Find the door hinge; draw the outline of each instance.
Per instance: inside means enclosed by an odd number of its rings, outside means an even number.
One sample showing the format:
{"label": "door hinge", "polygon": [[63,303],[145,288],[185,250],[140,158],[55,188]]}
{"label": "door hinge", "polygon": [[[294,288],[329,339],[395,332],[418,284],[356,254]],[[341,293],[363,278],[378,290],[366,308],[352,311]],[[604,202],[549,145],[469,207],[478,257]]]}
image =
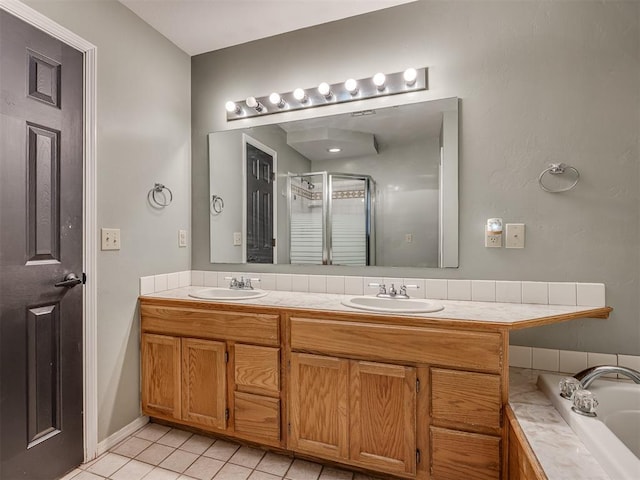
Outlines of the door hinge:
{"label": "door hinge", "polygon": [[225,420],[228,421],[230,416],[229,409],[227,409],[229,408],[225,409]]}
{"label": "door hinge", "polygon": [[416,449],[416,464],[419,464],[421,460],[421,453],[419,449]]}
{"label": "door hinge", "polygon": [[276,180],[276,176],[275,172],[273,172],[270,174],[270,178],[271,182],[274,182]]}
{"label": "door hinge", "polygon": [[228,351],[225,351],[224,355],[224,359],[225,363],[228,363],[229,361],[229,355]]}
{"label": "door hinge", "polygon": [[82,275],[82,283],[83,285],[87,283],[86,282],[87,278],[86,273],[83,272]]}
{"label": "door hinge", "polygon": [[420,381],[417,377],[416,382],[416,393],[419,393],[420,391]]}
{"label": "door hinge", "polygon": [[276,239],[274,238],[272,238],[272,247],[275,247],[276,245]]}

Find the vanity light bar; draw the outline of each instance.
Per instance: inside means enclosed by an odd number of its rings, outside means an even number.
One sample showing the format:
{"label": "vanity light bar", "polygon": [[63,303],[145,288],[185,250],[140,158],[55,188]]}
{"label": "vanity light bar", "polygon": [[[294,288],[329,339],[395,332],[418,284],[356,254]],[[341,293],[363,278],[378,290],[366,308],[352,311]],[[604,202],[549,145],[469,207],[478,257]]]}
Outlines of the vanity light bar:
{"label": "vanity light bar", "polygon": [[291,92],[279,94],[274,92],[270,95],[259,97],[249,97],[243,101],[234,102],[230,101],[226,103],[227,121],[237,120],[288,111],[297,110],[397,94],[427,89],[427,67],[418,69],[408,69],[403,72],[388,74],[378,73],[372,77],[356,80],[351,78],[345,82],[333,84],[321,83],[319,87],[304,89],[298,88]]}

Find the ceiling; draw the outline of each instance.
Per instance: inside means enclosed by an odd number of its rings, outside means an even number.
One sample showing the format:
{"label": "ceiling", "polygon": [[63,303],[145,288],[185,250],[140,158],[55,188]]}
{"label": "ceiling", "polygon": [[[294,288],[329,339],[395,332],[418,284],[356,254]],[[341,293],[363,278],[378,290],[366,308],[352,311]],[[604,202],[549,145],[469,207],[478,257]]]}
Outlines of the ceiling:
{"label": "ceiling", "polygon": [[189,55],[195,55],[303,28],[415,1],[417,0],[118,0]]}
{"label": "ceiling", "polygon": [[[287,134],[287,143],[311,161],[348,158],[369,155],[373,158],[378,153],[393,147],[415,144],[415,139],[439,137],[442,126],[443,113],[449,100],[445,99],[363,111],[282,123],[278,124]],[[336,153],[329,153],[327,148],[338,147],[342,150]]]}

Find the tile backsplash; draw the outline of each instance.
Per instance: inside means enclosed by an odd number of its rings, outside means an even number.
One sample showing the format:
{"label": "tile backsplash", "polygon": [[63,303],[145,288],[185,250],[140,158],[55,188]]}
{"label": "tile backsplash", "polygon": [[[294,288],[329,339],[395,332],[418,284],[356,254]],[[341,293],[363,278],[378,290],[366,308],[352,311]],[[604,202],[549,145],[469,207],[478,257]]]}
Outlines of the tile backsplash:
{"label": "tile backsplash", "polygon": [[[640,356],[617,354],[608,354],[576,351],[560,350],[524,346],[510,345],[509,350],[509,366],[573,374],[590,367],[600,365],[618,365],[640,370]],[[610,376],[615,378],[615,374]]]}
{"label": "tile backsplash", "polygon": [[368,285],[373,283],[399,286],[403,284],[408,286],[407,291],[411,297],[444,300],[547,304],[554,305],[605,306],[605,285],[600,283],[504,281],[482,280],[462,280],[374,277],[340,276],[291,274],[221,272],[211,271],[183,271],[140,278],[140,294],[148,294],[185,286],[200,286],[207,287],[228,286],[230,277],[247,277],[252,279],[255,287],[268,290],[356,295],[372,295],[378,292],[378,287]]}

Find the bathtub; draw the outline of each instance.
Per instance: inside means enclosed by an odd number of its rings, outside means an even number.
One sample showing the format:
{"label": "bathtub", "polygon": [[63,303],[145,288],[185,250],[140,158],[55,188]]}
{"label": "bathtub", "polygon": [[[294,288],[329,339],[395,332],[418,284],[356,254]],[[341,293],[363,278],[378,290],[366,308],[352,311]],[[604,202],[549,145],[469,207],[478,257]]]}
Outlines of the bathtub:
{"label": "bathtub", "polygon": [[612,480],[638,480],[640,476],[640,385],[599,379],[590,385],[589,390],[595,394],[599,402],[596,417],[587,417],[571,411],[572,402],[559,396],[558,382],[564,376],[552,374],[541,374],[538,378],[537,386],[548,396],[554,406],[592,454]]}

